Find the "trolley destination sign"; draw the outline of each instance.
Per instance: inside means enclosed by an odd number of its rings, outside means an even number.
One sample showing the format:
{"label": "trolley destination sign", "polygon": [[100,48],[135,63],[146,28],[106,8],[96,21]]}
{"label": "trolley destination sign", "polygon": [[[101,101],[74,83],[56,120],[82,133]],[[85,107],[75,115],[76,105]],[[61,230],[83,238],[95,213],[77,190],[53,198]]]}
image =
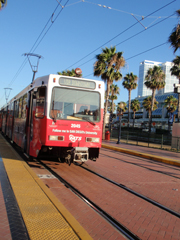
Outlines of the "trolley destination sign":
{"label": "trolley destination sign", "polygon": [[95,89],[96,85],[95,82],[91,81],[84,80],[80,80],[76,78],[74,79],[70,79],[62,77],[60,77],[59,82],[60,85],[67,86],[75,87],[84,88],[91,89]]}

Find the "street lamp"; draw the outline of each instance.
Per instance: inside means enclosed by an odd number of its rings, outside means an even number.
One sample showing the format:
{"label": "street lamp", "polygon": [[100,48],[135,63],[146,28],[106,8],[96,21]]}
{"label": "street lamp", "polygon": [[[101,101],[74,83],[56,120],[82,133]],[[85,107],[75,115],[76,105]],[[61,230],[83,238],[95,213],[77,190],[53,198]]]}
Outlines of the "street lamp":
{"label": "street lamp", "polygon": [[118,106],[120,110],[118,114],[119,118],[119,127],[118,140],[116,144],[120,144],[121,132],[121,121],[123,114],[124,103],[122,102],[120,102]]}

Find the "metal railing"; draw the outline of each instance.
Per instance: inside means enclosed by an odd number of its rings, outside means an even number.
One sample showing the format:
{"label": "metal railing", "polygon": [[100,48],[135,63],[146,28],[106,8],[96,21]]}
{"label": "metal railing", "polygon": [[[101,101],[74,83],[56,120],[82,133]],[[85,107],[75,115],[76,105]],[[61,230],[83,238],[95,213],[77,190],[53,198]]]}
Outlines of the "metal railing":
{"label": "metal railing", "polygon": [[[143,132],[142,129],[138,129],[138,131],[131,131],[123,130],[122,128],[121,132],[120,141],[121,141],[128,144],[133,144],[141,146],[152,147],[153,147],[161,149],[167,149],[173,151],[179,152],[180,150],[180,137],[172,137],[172,135],[170,134],[159,134],[155,133]],[[118,129],[113,129],[111,132],[111,136],[110,134],[111,139],[118,140]]]}

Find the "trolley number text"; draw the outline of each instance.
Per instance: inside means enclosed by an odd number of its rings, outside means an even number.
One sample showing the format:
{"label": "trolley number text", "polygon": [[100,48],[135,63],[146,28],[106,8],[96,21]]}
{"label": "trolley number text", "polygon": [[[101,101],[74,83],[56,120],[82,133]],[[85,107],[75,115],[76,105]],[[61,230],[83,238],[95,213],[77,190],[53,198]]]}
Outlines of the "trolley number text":
{"label": "trolley number text", "polygon": [[81,128],[81,125],[79,124],[71,124],[71,128]]}

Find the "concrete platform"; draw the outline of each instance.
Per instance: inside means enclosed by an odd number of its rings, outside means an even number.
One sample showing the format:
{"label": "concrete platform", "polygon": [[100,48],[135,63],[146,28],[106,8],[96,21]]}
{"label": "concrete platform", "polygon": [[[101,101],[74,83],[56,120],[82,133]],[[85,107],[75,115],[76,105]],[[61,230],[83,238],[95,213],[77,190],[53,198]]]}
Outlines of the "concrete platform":
{"label": "concrete platform", "polygon": [[30,168],[20,157],[6,140],[0,135],[0,217],[0,239],[11,239],[24,240],[29,239],[34,240],[69,239],[92,239],[84,229],[44,184]]}

